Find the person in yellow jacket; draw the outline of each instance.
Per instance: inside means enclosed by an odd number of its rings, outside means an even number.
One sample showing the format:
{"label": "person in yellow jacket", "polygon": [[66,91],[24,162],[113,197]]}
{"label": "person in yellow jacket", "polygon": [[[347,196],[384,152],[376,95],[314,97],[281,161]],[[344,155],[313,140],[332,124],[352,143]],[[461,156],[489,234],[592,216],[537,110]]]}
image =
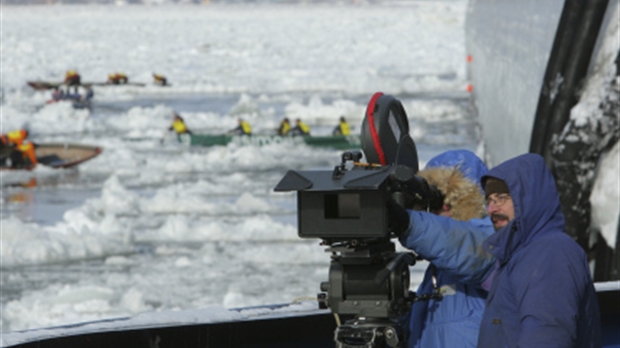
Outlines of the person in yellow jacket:
{"label": "person in yellow jacket", "polygon": [[166,86],[167,84],[167,78],[162,75],[154,73],[153,74],[154,84],[162,86]]}
{"label": "person in yellow jacket", "polygon": [[192,133],[188,128],[185,123],[183,119],[178,113],[174,113],[174,117],[172,123],[168,129],[168,131],[170,131],[174,130],[177,134],[177,135],[184,134],[192,134]]}
{"label": "person in yellow jacket", "polygon": [[277,130],[277,134],[280,135],[284,136],[285,135],[289,135],[289,133],[291,130],[290,122],[288,118],[284,118],[281,122],[278,129]]}
{"label": "person in yellow jacket", "polygon": [[68,70],[65,75],[64,84],[65,84],[69,87],[74,86],[75,94],[78,94],[78,88],[81,84],[81,77],[76,70]]}
{"label": "person in yellow jacket", "polygon": [[35,152],[36,145],[29,141],[25,141],[23,144],[18,146],[17,150],[21,156],[16,162],[12,162],[12,166],[21,168],[32,169],[38,164],[38,161]]}
{"label": "person in yellow jacket", "polygon": [[3,134],[0,138],[4,146],[16,147],[22,144],[29,135],[29,131],[26,129],[18,129],[20,130],[15,130],[8,133]]}
{"label": "person in yellow jacket", "polygon": [[75,85],[79,85],[81,81],[81,77],[80,76],[77,72],[76,70],[68,70],[65,75],[65,79],[64,81],[67,85],[71,86]]}
{"label": "person in yellow jacket", "polygon": [[250,124],[246,121],[240,118],[238,120],[238,126],[230,131],[229,130],[228,134],[235,135],[251,135],[252,131]]}
{"label": "person in yellow jacket", "polygon": [[350,127],[346,120],[344,116],[341,116],[340,119],[339,123],[335,128],[332,133],[335,136],[349,136],[350,134]]}
{"label": "person in yellow jacket", "polygon": [[128,82],[128,78],[126,74],[121,72],[122,73],[116,72],[118,73],[113,73],[108,75],[108,79],[106,83],[109,84],[119,85],[120,84],[127,84]]}
{"label": "person in yellow jacket", "polygon": [[291,134],[293,135],[310,136],[310,127],[299,119],[296,119],[296,126],[291,130]]}

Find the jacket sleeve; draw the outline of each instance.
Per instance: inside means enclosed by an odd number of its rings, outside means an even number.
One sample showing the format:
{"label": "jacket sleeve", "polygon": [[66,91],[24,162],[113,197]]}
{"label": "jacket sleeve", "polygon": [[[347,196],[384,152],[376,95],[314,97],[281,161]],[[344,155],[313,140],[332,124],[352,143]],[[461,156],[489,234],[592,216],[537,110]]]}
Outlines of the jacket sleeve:
{"label": "jacket sleeve", "polygon": [[410,216],[410,225],[400,238],[401,245],[414,251],[420,256],[433,264],[439,269],[447,272],[462,282],[480,284],[492,273],[495,260],[491,255],[484,250],[482,246],[487,237],[494,232],[490,219],[473,219],[469,221],[458,221],[451,218],[439,216],[429,213],[417,211],[408,211]]}
{"label": "jacket sleeve", "polygon": [[580,309],[589,281],[589,274],[586,268],[585,254],[581,257],[574,248],[568,247],[562,241],[550,240],[533,247],[530,252],[519,260],[511,271],[512,277],[511,283],[518,306],[519,320],[521,324],[521,330],[518,336],[518,347],[573,347],[577,341],[577,320],[580,315]]}

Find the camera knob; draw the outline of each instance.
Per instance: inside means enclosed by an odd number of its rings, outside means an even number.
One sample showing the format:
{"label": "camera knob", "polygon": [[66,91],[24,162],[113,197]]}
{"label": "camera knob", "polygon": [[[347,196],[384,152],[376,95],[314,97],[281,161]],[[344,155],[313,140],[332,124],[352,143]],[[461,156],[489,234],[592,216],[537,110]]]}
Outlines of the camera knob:
{"label": "camera knob", "polygon": [[326,309],[328,308],[327,299],[327,294],[325,293],[319,293],[317,296],[318,305],[319,309]]}
{"label": "camera knob", "polygon": [[399,339],[395,329],[392,327],[387,327],[384,332],[385,337],[385,341],[388,347],[397,347],[399,343]]}
{"label": "camera knob", "polygon": [[330,288],[329,282],[321,282],[320,285],[320,290],[325,292],[329,292],[329,288]]}

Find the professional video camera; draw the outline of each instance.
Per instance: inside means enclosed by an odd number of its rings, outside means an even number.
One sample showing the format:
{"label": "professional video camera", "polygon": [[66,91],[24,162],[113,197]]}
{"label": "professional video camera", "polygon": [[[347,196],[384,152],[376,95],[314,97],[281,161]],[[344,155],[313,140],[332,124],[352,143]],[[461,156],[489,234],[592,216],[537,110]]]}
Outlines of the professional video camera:
{"label": "professional video camera", "polygon": [[274,191],[297,191],[298,233],[301,238],[319,238],[332,254],[328,281],[320,284],[319,305],[323,308],[329,307],[337,317],[341,315],[353,318],[336,328],[335,339],[337,347],[400,347],[404,343],[396,325],[396,319],[410,310],[412,302],[418,300],[413,292],[409,292],[409,266],[415,264],[416,256],[413,252],[396,252],[391,238],[395,237],[388,207],[390,204],[434,210],[440,209],[443,199],[437,190],[415,175],[418,170],[418,159],[415,144],[409,133],[408,120],[402,104],[392,96],[376,93],[369,102],[361,131],[362,148],[368,163],[359,163],[363,156],[360,150],[342,153],[342,162],[331,171],[288,171],[277,185]]}

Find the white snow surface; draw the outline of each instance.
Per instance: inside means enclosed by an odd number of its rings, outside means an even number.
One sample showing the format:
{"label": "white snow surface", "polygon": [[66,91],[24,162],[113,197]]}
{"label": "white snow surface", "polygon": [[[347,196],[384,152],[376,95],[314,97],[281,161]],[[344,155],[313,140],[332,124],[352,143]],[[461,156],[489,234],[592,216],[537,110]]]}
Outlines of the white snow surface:
{"label": "white snow surface", "polygon": [[[440,96],[466,98],[464,32],[465,0],[441,2],[418,1],[377,4],[274,4],[123,6],[2,6],[1,132],[27,126],[34,142],[74,142],[102,146],[102,154],[74,170],[54,170],[41,165],[31,172],[1,172],[3,191],[1,223],[2,317],[2,344],[26,334],[21,331],[128,316],[132,322],[171,322],[175,312],[207,307],[225,320],[240,317],[224,309],[288,302],[300,296],[313,296],[327,276],[329,257],[317,241],[297,238],[294,193],[273,193],[273,188],[287,169],[330,169],[341,160],[339,151],[276,144],[259,148],[233,145],[204,149],[189,149],[165,133],[173,111],[180,111],[192,131],[218,134],[236,126],[238,116],[250,121],[256,133],[271,133],[282,117],[301,118],[313,127],[313,134],[328,133],[343,114],[358,132],[367,101],[374,92],[410,96],[402,101],[412,120],[412,135],[432,145],[419,149],[421,165],[437,152],[455,147],[477,147],[464,128],[451,136],[426,132],[415,124],[433,126],[448,122],[464,122],[464,109]],[[74,109],[69,102],[46,104],[51,92],[31,90],[26,81],[61,81],[69,68],[79,71],[83,82],[104,82],[110,73],[122,72],[146,86],[95,86],[94,109]],[[152,72],[167,76],[170,87],[152,85]],[[424,262],[412,276],[414,288],[424,271]],[[34,188],[20,187],[23,182],[37,182]],[[197,314],[193,321],[212,320]]]}

